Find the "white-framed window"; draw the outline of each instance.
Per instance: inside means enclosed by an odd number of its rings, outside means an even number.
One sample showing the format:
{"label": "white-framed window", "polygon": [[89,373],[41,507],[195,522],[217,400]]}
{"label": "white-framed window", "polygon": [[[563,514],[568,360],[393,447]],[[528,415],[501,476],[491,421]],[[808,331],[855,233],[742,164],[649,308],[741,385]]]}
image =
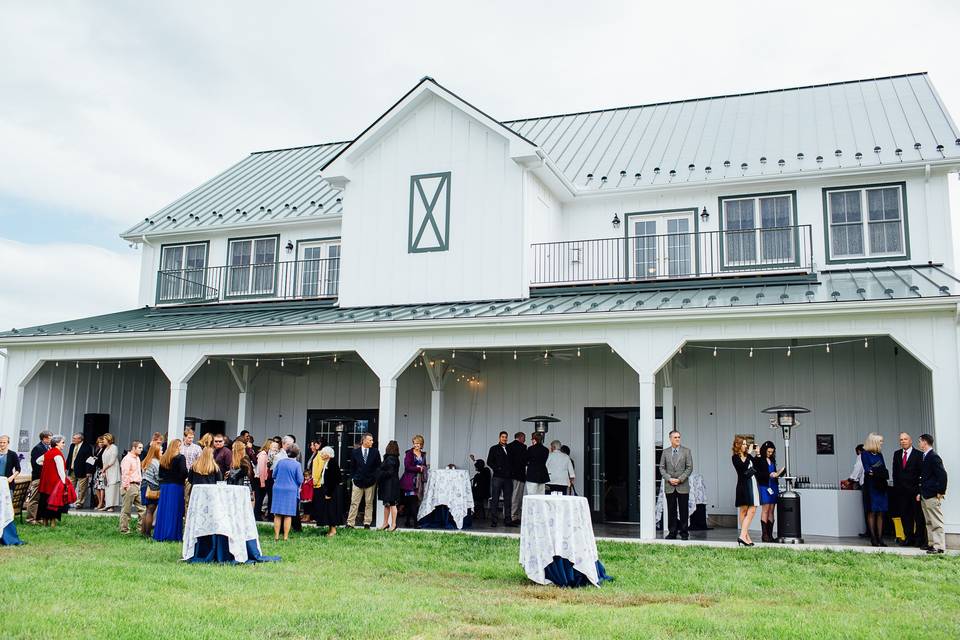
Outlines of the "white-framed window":
{"label": "white-framed window", "polygon": [[160,302],[204,299],[206,290],[210,288],[205,285],[206,276],[207,242],[187,244],[162,246],[158,298]]}
{"label": "white-framed window", "polygon": [[796,236],[794,199],[791,193],[722,198],[722,233],[723,266],[727,268],[744,268],[794,264],[797,259],[795,248]]}
{"label": "white-framed window", "polygon": [[828,226],[829,256],[833,260],[902,257],[906,256],[905,227],[906,221],[903,184],[863,187],[825,189],[826,215]]}
{"label": "white-framed window", "polygon": [[227,296],[251,296],[268,295],[274,293],[276,286],[278,237],[272,237],[229,240],[228,257]]}
{"label": "white-framed window", "polygon": [[299,275],[298,282],[298,289],[300,297],[334,297],[338,295],[339,274],[340,266],[340,239],[309,241],[300,242],[298,248]]}
{"label": "white-framed window", "polygon": [[638,279],[689,277],[695,274],[696,267],[694,252],[694,220],[695,210],[685,210],[659,213],[627,213],[628,238],[630,238],[631,268],[631,277]]}

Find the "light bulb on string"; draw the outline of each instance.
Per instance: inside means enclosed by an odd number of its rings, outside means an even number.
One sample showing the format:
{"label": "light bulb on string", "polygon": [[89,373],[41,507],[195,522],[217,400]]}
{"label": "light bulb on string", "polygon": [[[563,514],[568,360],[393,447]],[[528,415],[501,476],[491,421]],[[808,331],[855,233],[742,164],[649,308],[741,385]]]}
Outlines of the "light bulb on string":
{"label": "light bulb on string", "polygon": [[826,353],[830,353],[830,345],[828,342],[826,345]]}
{"label": "light bulb on string", "polygon": [[749,351],[749,355],[748,357],[752,358],[753,356],[753,354],[754,350],[752,346]]}
{"label": "light bulb on string", "polygon": [[207,365],[210,365],[211,364],[211,360],[208,358],[206,362]]}
{"label": "light bulb on string", "polygon": [[576,350],[577,357],[581,357],[581,352],[580,347],[577,347],[577,352]]}
{"label": "light bulb on string", "polygon": [[308,356],[306,359],[306,365],[309,366],[310,366],[311,360],[312,359]]}
{"label": "light bulb on string", "polygon": [[75,368],[78,369],[79,369],[79,362],[76,362],[75,364]]}
{"label": "light bulb on string", "polygon": [[456,349],[452,350],[452,359],[455,359],[456,357]]}
{"label": "light bulb on string", "polygon": [[864,338],[864,347],[865,349],[868,348],[869,345],[868,340],[867,338]]}
{"label": "light bulb on string", "polygon": [[486,351],[484,349],[482,352],[482,359],[485,360],[487,359],[486,355]]}
{"label": "light bulb on string", "polygon": [[118,360],[117,367],[117,369],[120,369],[121,368],[121,364]]}
{"label": "light bulb on string", "polygon": [[717,347],[715,346],[713,350],[713,357],[717,357],[718,353]]}
{"label": "light bulb on string", "polygon": [[789,346],[787,347],[787,351],[786,353],[787,357],[790,357],[792,352],[791,351],[791,347]]}
{"label": "light bulb on string", "polygon": [[281,358],[281,367],[283,367],[285,366],[285,362],[284,358]]}
{"label": "light bulb on string", "polygon": [[59,361],[55,362],[55,367],[59,367],[59,362],[57,362]]}
{"label": "light bulb on string", "polygon": [[96,363],[96,369],[100,370],[100,365],[99,361],[97,362]]}
{"label": "light bulb on string", "polygon": [[513,352],[513,359],[516,360],[517,360],[517,352],[515,349]]}
{"label": "light bulb on string", "polygon": [[255,367],[259,367],[260,361],[258,357],[255,362]]}
{"label": "light bulb on string", "polygon": [[545,350],[544,355],[544,359],[548,359],[549,357],[549,351],[547,350]]}
{"label": "light bulb on string", "polygon": [[235,365],[235,361],[234,358],[231,358],[230,363],[231,366],[233,366]]}
{"label": "light bulb on string", "polygon": [[143,362],[141,359],[139,363],[140,368],[144,367],[143,366]]}
{"label": "light bulb on string", "polygon": [[333,356],[333,363],[336,364],[338,360],[338,357],[336,353]]}

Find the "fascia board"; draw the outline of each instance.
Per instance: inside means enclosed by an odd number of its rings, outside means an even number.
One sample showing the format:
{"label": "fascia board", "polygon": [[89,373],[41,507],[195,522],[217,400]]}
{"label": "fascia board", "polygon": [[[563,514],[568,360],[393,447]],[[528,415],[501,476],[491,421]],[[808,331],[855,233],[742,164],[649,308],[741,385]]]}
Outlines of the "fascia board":
{"label": "fascia board", "polygon": [[806,303],[726,308],[559,314],[552,316],[533,316],[497,318],[471,318],[440,320],[392,321],[227,329],[210,329],[122,334],[103,334],[80,336],[53,336],[0,342],[0,348],[17,348],[57,344],[183,340],[187,339],[254,338],[284,334],[296,335],[313,334],[375,334],[445,330],[505,329],[533,325],[545,327],[612,325],[635,323],[684,323],[694,321],[718,321],[744,319],[787,318],[829,318],[833,316],[860,316],[874,314],[940,312],[960,313],[960,296],[944,296],[932,299]]}

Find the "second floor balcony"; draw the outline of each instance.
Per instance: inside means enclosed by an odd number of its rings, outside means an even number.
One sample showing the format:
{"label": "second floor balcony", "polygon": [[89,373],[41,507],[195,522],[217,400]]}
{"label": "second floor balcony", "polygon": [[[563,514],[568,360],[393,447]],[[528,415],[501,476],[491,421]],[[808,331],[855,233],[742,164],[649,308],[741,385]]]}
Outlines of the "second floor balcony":
{"label": "second floor balcony", "polygon": [[339,286],[340,258],[327,258],[281,262],[270,262],[234,265],[160,270],[157,275],[156,300],[157,305],[176,304],[202,304],[218,302],[236,302],[248,300],[291,300],[337,298]]}
{"label": "second floor balcony", "polygon": [[531,248],[532,267],[531,286],[560,286],[584,284],[603,284],[714,277],[782,272],[807,273],[813,270],[811,225],[792,226],[700,232],[669,233],[583,240],[573,240],[533,244]]}

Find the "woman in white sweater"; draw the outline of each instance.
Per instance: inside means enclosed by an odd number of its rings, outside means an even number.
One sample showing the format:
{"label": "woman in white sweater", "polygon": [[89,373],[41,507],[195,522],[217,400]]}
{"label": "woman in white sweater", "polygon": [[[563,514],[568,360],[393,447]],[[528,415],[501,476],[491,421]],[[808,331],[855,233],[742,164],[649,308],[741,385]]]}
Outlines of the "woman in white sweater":
{"label": "woman in white sweater", "polygon": [[106,433],[102,436],[108,444],[103,454],[103,472],[105,489],[104,510],[111,510],[120,505],[121,472],[120,469],[119,450],[114,442],[114,438],[111,433]]}

